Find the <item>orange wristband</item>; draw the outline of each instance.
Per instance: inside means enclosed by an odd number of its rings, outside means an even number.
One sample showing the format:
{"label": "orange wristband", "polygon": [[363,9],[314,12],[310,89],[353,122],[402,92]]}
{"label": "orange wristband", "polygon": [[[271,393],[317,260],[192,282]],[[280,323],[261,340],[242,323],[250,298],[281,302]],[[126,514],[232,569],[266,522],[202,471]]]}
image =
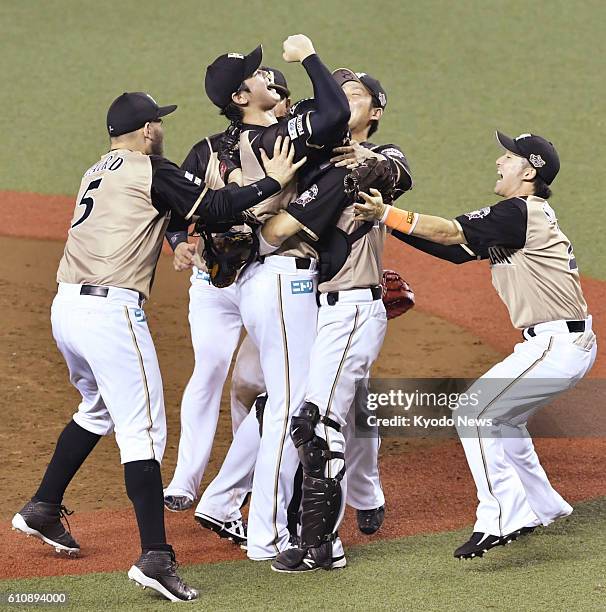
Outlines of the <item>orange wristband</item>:
{"label": "orange wristband", "polygon": [[391,206],[390,205],[384,223],[386,226],[398,231],[408,234],[411,234],[418,221],[418,213],[404,210]]}

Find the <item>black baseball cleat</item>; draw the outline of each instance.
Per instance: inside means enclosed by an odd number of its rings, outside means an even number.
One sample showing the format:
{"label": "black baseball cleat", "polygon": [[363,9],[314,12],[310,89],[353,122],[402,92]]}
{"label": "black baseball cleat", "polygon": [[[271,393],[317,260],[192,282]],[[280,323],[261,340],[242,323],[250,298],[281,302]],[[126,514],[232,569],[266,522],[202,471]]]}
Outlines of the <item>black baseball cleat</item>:
{"label": "black baseball cleat", "polygon": [[454,551],[454,557],[461,559],[470,559],[483,556],[489,550],[495,547],[505,545],[514,541],[518,536],[518,531],[506,536],[495,536],[490,534],[479,532],[474,532],[469,540]]}
{"label": "black baseball cleat", "polygon": [[522,527],[517,533],[518,536],[522,536],[529,535],[535,531],[536,527],[537,526],[528,526],[526,527]]}
{"label": "black baseball cleat", "polygon": [[375,533],[379,530],[383,523],[385,515],[385,507],[384,505],[377,508],[366,510],[356,510],[357,522],[359,530],[366,535],[371,535]]}
{"label": "black baseball cleat", "polygon": [[344,555],[337,557],[330,557],[326,559],[326,551],[323,549],[325,545],[319,547],[307,548],[289,548],[280,553],[271,564],[272,570],[281,573],[294,573],[299,574],[312,572],[322,569],[327,570],[344,568],[346,565],[346,559]]}
{"label": "black baseball cleat", "polygon": [[164,505],[167,510],[174,512],[182,512],[187,510],[193,506],[194,502],[195,501],[186,496],[178,496],[168,495],[164,497]]}
{"label": "black baseball cleat", "polygon": [[228,539],[239,545],[245,550],[247,542],[247,528],[246,523],[239,519],[235,521],[224,522],[208,515],[201,513],[196,513],[194,518],[204,529],[209,529],[218,534],[220,538]]}
{"label": "black baseball cleat", "polygon": [[69,531],[69,522],[67,531],[61,521],[61,520],[72,514],[64,505],[44,502],[32,499],[12,518],[12,529],[25,533],[28,537],[33,536],[54,547],[57,553],[65,553],[69,556],[76,556],[80,551],[80,547]]}
{"label": "black baseball cleat", "polygon": [[138,560],[128,571],[128,578],[144,588],[148,587],[156,591],[172,602],[189,601],[197,599],[199,595],[197,590],[186,585],[176,572],[178,565],[173,551],[163,551],[151,550],[142,554]]}

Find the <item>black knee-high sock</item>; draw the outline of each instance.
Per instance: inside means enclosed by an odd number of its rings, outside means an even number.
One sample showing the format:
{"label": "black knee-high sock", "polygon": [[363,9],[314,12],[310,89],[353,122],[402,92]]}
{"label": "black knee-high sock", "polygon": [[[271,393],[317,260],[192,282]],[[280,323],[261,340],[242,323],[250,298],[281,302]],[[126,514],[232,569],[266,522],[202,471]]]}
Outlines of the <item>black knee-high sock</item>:
{"label": "black knee-high sock", "polygon": [[149,550],[162,550],[173,551],[166,541],[164,518],[164,510],[163,487],[159,462],[149,459],[124,463],[125,484],[128,496],[133,504],[139,529],[142,550],[145,554]]}
{"label": "black knee-high sock", "polygon": [[66,489],[72,479],[84,461],[91,452],[101,437],[86,430],[71,420],[59,436],[55,450],[35,497],[37,500],[50,503],[61,503]]}

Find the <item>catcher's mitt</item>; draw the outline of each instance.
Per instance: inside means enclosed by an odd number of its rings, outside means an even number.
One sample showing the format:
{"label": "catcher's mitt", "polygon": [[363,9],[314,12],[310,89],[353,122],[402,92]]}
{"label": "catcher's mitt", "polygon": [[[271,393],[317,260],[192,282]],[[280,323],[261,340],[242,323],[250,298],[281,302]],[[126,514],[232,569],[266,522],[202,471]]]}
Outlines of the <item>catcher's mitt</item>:
{"label": "catcher's mitt", "polygon": [[368,193],[370,188],[374,188],[380,191],[383,197],[384,202],[388,203],[392,201],[395,188],[395,178],[389,161],[370,158],[365,161],[352,170],[344,179],[345,192],[356,197],[360,191]]}
{"label": "catcher's mitt", "polygon": [[256,258],[258,251],[258,237],[254,231],[250,232],[238,231],[233,229],[222,234],[212,234],[204,229],[202,233],[204,241],[203,257],[207,267],[211,282],[215,287],[223,288],[232,284],[236,279],[240,271]]}
{"label": "catcher's mitt", "polygon": [[382,299],[386,309],[388,319],[392,319],[405,313],[409,310],[414,307],[415,301],[414,292],[407,282],[396,272],[392,270],[384,270],[382,281],[383,295]]}

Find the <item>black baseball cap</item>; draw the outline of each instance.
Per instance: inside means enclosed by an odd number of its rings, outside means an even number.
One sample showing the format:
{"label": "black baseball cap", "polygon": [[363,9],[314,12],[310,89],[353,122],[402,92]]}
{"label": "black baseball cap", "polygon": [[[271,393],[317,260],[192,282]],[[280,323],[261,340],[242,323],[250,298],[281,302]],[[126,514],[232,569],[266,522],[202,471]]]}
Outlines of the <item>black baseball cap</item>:
{"label": "black baseball cap", "polygon": [[286,79],[284,75],[280,70],[271,67],[261,66],[261,69],[267,73],[270,79],[271,83],[269,87],[274,89],[280,94],[286,97],[290,97],[290,91]]}
{"label": "black baseball cap", "polygon": [[338,84],[342,86],[345,82],[354,81],[361,83],[368,91],[371,95],[377,108],[385,109],[387,102],[387,96],[385,91],[381,84],[378,80],[364,72],[355,73],[349,69],[343,68],[335,70],[332,74]]}
{"label": "black baseball cap", "polygon": [[160,107],[149,93],[142,92],[124,92],[112,102],[108,110],[106,123],[108,132],[111,137],[116,137],[136,130],[144,126],[147,122],[156,121],[162,117],[168,115],[177,109],[177,105],[171,105]]}
{"label": "black baseball cap", "polygon": [[543,181],[549,185],[555,178],[560,168],[560,162],[558,154],[554,146],[551,142],[540,136],[528,133],[522,134],[514,139],[498,131],[495,134],[500,145],[505,149],[528,160],[528,161],[535,169],[537,174]]}
{"label": "black baseball cap", "polygon": [[229,53],[219,56],[207,68],[205,78],[205,90],[208,97],[215,105],[221,109],[225,108],[232,100],[232,95],[238,91],[243,81],[251,77],[260,66],[262,59],[262,46],[260,45],[247,55],[236,53]]}

